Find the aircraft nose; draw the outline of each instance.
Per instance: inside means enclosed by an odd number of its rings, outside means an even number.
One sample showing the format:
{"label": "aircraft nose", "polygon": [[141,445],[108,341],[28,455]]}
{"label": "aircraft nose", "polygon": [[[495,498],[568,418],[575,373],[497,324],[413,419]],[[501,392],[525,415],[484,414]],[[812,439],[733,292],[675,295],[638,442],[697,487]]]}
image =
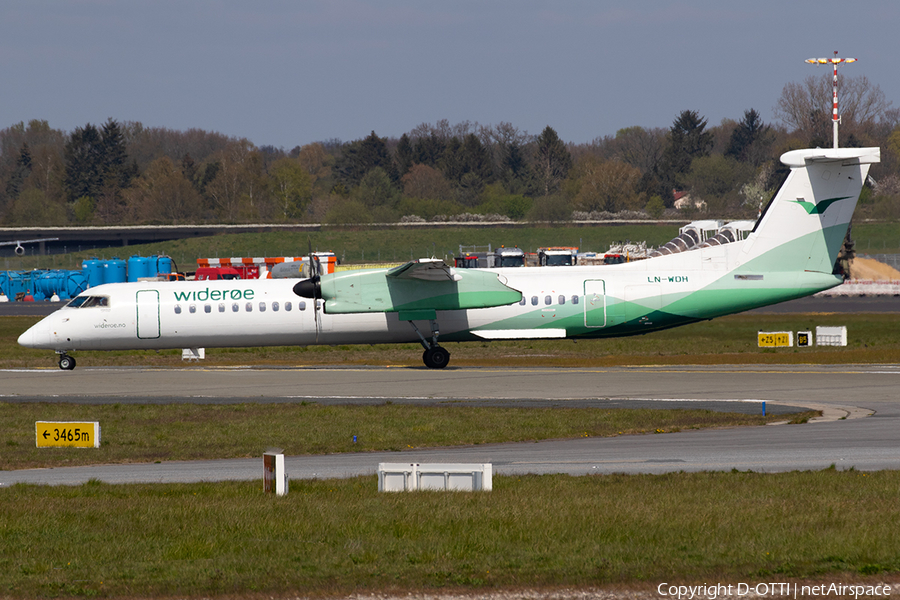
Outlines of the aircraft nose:
{"label": "aircraft nose", "polygon": [[18,337],[18,344],[25,347],[34,347],[34,338],[33,327],[27,330]]}
{"label": "aircraft nose", "polygon": [[42,320],[21,334],[18,339],[18,343],[22,346],[32,348],[39,348],[48,347],[50,342],[50,337],[49,324]]}

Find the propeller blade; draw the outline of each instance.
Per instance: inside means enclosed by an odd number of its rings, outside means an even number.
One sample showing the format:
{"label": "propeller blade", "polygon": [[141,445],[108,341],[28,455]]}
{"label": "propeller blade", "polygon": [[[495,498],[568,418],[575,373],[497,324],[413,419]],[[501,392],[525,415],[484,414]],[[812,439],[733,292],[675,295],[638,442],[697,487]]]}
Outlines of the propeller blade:
{"label": "propeller blade", "polygon": [[318,312],[319,306],[318,299],[321,298],[320,278],[319,267],[312,250],[311,239],[312,238],[308,237],[309,265],[309,270],[311,277],[307,281],[312,283],[314,320],[315,332],[315,341],[318,342],[319,332],[319,325]]}

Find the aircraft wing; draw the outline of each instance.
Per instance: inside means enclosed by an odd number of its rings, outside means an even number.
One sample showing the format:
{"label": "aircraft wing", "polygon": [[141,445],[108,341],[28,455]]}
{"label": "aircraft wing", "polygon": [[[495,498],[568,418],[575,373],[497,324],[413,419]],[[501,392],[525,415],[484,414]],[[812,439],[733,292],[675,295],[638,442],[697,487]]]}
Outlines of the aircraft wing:
{"label": "aircraft wing", "polygon": [[419,259],[389,270],[369,270],[347,271],[322,276],[320,287],[326,313],[402,312],[409,315],[411,310],[418,314],[431,314],[435,311],[493,307],[520,302],[522,293],[506,285],[506,280],[496,272],[474,269],[458,271],[451,268],[440,259]]}

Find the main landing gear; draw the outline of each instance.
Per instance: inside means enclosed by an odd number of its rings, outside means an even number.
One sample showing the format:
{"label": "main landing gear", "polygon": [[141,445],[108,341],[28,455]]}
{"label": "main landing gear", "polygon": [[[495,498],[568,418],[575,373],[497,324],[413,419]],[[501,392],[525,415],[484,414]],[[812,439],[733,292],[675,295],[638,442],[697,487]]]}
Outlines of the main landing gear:
{"label": "main landing gear", "polygon": [[76,366],[76,362],[75,358],[68,355],[64,352],[59,352],[60,355],[58,363],[60,369],[65,370],[73,370]]}
{"label": "main landing gear", "polygon": [[413,321],[409,321],[419,337],[422,345],[425,349],[423,353],[423,362],[428,368],[435,369],[440,369],[446,367],[449,362],[450,354],[447,350],[438,344],[438,337],[439,333],[437,321],[433,319],[430,322],[432,334],[431,341],[427,340],[422,334]]}

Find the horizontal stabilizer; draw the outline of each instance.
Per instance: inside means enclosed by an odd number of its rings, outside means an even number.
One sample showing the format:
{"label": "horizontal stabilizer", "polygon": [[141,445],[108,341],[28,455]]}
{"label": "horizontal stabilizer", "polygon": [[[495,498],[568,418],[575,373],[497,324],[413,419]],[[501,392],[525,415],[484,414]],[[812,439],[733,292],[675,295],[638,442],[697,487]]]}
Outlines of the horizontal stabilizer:
{"label": "horizontal stabilizer", "polygon": [[868,148],[829,148],[801,149],[788,152],[780,157],[782,163],[793,168],[804,167],[807,163],[818,162],[838,162],[851,161],[857,164],[874,164],[880,162],[880,148],[872,147]]}

